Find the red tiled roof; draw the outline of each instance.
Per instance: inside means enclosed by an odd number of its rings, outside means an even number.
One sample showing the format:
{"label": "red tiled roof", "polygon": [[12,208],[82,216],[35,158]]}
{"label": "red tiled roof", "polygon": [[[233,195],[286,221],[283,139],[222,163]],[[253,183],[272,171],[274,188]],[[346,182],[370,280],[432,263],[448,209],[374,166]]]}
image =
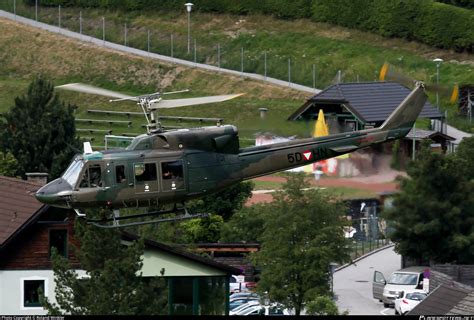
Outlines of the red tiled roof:
{"label": "red tiled roof", "polygon": [[39,189],[41,185],[27,181],[9,177],[0,176],[0,247],[22,226],[43,206],[34,196],[35,191]]}

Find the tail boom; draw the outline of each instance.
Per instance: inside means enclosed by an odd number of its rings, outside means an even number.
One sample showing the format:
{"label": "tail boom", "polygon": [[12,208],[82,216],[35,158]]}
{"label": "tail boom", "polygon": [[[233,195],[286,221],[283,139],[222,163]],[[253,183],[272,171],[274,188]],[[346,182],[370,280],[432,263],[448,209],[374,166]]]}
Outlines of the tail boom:
{"label": "tail boom", "polygon": [[418,84],[416,88],[406,97],[381,126],[377,128],[338,134],[315,138],[303,139],[256,147],[242,149],[239,156],[242,172],[242,176],[244,180],[305,165],[347,153],[373,145],[406,136],[412,127],[423,107],[427,97],[424,92],[422,84]]}

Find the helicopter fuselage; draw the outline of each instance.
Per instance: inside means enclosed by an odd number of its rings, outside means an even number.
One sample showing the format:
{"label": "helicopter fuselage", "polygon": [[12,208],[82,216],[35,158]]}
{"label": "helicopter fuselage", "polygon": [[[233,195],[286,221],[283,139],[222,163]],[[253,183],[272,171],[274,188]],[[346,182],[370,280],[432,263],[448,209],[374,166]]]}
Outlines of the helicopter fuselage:
{"label": "helicopter fuselage", "polygon": [[245,148],[240,148],[237,128],[231,125],[186,129],[144,134],[135,138],[126,150],[95,152],[77,156],[62,176],[38,190],[36,196],[41,202],[55,206],[77,209],[103,207],[114,209],[126,207],[147,207],[170,203],[178,203],[218,191],[241,181],[276,172],[297,167],[350,152],[376,144],[404,137],[411,129],[426,100],[426,96],[421,85],[410,94],[379,128],[343,133],[316,138],[298,139],[275,144]]}

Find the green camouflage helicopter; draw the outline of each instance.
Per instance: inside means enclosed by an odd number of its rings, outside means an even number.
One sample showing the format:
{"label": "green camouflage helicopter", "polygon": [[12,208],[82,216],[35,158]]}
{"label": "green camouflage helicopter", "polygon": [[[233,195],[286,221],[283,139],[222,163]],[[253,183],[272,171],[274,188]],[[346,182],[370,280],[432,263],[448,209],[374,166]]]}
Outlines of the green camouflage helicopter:
{"label": "green camouflage helicopter", "polygon": [[[58,207],[75,209],[78,215],[88,219],[80,210],[87,208],[108,208],[114,211],[113,215],[106,219],[88,221],[103,227],[116,227],[118,220],[156,215],[183,210],[184,214],[170,220],[191,218],[199,216],[189,214],[184,206],[185,201],[215,192],[242,181],[301,166],[347,153],[373,145],[405,137],[412,127],[427,100],[423,83],[417,82],[415,87],[380,127],[313,138],[298,139],[286,142],[254,147],[240,148],[237,128],[232,125],[222,125],[189,129],[165,130],[155,121],[157,108],[217,102],[234,98],[239,95],[230,95],[184,99],[164,100],[159,93],[140,97],[132,97],[82,84],[69,84],[61,88],[77,91],[104,95],[123,100],[135,100],[142,107],[145,114],[150,113],[148,133],[137,136],[125,150],[94,151],[86,144],[84,155],[77,155],[62,176],[44,186],[36,192],[36,198],[43,203]],[[175,209],[121,217],[116,212],[121,208],[152,207],[165,204],[175,204]],[[156,222],[169,221],[169,218],[150,221],[141,221],[118,226],[125,226]],[[184,204],[179,210],[176,204]],[[106,223],[114,221],[112,225]]]}

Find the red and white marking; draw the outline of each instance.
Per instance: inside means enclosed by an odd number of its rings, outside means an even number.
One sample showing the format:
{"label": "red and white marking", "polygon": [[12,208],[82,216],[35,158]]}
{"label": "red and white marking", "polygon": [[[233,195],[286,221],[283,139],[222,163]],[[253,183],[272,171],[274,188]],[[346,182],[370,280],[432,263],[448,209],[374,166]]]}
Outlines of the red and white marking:
{"label": "red and white marking", "polygon": [[313,157],[313,155],[312,151],[308,150],[308,151],[303,152],[303,156],[306,161],[310,161]]}

